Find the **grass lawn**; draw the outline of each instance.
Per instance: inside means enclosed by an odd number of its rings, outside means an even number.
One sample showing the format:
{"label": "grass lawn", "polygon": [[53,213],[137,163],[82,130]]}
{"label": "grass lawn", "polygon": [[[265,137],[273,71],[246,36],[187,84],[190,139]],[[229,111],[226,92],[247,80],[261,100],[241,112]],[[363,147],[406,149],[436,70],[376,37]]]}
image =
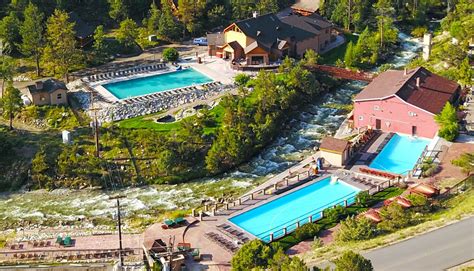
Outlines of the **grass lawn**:
{"label": "grass lawn", "polygon": [[[403,193],[404,190],[397,187],[390,187],[386,189],[373,195],[373,200],[374,198],[373,204],[374,204],[399,195]],[[282,244],[285,250],[297,244],[302,241],[296,238],[294,233],[293,233],[277,241]],[[321,225],[323,230],[325,229],[329,229],[337,225],[339,223],[326,218],[324,218],[316,222],[317,224]],[[348,206],[347,209],[350,215],[354,215],[362,212],[367,210],[369,208],[356,205]]]}
{"label": "grass lawn", "polygon": [[[122,128],[131,129],[152,129],[159,132],[168,133],[172,131],[178,131],[181,127],[181,122],[179,121],[174,122],[170,123],[157,123],[149,116],[141,116],[124,120],[118,122],[118,126]],[[206,127],[204,129],[204,133],[207,134],[211,133],[221,126],[224,114],[224,109],[220,104],[208,111],[216,123],[212,126]],[[191,116],[187,118],[193,118],[196,116]]]}
{"label": "grass lawn", "polygon": [[443,208],[433,213],[428,214],[427,213],[423,219],[425,222],[399,230],[390,234],[382,235],[372,239],[358,242],[335,242],[331,244],[309,252],[303,255],[306,262],[317,263],[337,257],[345,251],[350,250],[357,252],[365,250],[388,245],[426,232],[438,228],[467,217],[474,215],[474,189],[471,189],[459,195],[442,202]]}
{"label": "grass lawn", "polygon": [[351,34],[347,34],[347,33],[343,35],[345,35],[346,41],[343,45],[337,47],[329,51],[324,54],[322,54],[319,60],[319,64],[334,65],[339,58],[342,62],[344,59],[344,57],[347,46],[350,41],[351,41],[355,44],[358,40],[358,36]]}

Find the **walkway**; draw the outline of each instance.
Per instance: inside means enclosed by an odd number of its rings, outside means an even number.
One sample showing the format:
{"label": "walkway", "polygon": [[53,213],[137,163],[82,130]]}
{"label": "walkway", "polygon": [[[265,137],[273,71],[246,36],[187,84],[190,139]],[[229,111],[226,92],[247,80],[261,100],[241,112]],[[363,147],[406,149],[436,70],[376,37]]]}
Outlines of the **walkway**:
{"label": "walkway", "polygon": [[474,217],[467,219],[448,226],[413,238],[397,244],[383,248],[374,250],[362,255],[371,260],[375,270],[379,271],[392,271],[407,270],[428,271],[443,270],[461,264],[474,258]]}

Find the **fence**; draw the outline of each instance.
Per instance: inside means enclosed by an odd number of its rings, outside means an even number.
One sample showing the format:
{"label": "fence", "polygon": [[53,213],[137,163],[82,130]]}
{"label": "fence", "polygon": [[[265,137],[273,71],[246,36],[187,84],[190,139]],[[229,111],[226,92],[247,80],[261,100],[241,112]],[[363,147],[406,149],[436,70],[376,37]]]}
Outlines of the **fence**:
{"label": "fence", "polygon": [[449,188],[446,188],[446,191],[439,195],[439,198],[442,199],[452,195],[456,195],[463,192],[473,188],[474,186],[474,175],[471,175],[466,178],[453,186]]}
{"label": "fence", "polygon": [[344,207],[348,207],[356,202],[357,193],[353,191],[350,195],[339,198],[325,205],[312,210],[302,215],[289,224],[287,222],[274,227],[264,232],[259,234],[257,237],[263,241],[269,243],[276,240],[281,238],[293,232],[298,228],[308,223],[312,223],[324,218],[324,211],[335,206],[339,205]]}

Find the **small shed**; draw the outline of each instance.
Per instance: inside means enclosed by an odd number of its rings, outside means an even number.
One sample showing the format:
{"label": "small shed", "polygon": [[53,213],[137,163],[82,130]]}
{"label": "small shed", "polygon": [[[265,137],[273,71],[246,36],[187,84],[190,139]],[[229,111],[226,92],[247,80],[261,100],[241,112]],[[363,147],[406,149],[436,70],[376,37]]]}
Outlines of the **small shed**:
{"label": "small shed", "polygon": [[350,150],[350,142],[346,140],[342,139],[338,139],[331,137],[326,137],[322,139],[320,147],[321,155],[327,162],[334,166],[343,167],[349,158]]}

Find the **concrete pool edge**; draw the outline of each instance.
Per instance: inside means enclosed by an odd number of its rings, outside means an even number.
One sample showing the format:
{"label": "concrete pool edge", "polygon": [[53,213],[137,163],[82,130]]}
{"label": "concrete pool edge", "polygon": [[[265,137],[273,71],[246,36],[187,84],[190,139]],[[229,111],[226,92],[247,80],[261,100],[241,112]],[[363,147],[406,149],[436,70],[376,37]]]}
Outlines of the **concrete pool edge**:
{"label": "concrete pool edge", "polygon": [[[278,199],[284,197],[288,195],[296,192],[307,187],[315,184],[321,181],[323,181],[336,175],[333,173],[326,173],[321,176],[314,179],[294,188],[277,195],[274,195],[263,201],[259,202],[252,206],[243,209],[234,213],[230,216],[225,219],[231,226],[236,228],[241,231],[254,238],[265,242],[263,239],[255,235],[249,231],[245,229],[234,223],[231,219],[250,211],[260,207]],[[340,182],[344,185],[348,186],[355,190],[355,195],[350,197],[355,197],[359,193],[364,190],[351,184],[344,181],[338,178],[338,182]],[[273,239],[276,240],[282,238],[286,235]],[[320,219],[318,219],[312,222],[314,223]],[[322,209],[325,210],[330,207]],[[349,204],[349,206],[353,204]]]}

